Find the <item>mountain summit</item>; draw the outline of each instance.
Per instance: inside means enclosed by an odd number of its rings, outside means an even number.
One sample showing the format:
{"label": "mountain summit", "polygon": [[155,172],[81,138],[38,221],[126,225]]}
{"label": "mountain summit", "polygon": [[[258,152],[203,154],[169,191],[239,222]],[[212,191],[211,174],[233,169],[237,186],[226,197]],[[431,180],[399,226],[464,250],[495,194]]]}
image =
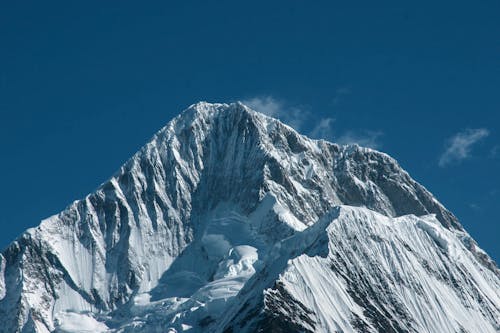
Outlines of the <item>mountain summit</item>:
{"label": "mountain summit", "polygon": [[24,233],[0,254],[0,332],[374,332],[498,332],[500,328],[500,274],[496,265],[466,232],[456,218],[422,186],[416,182],[387,154],[354,145],[344,146],[305,137],[277,120],[254,111],[240,103],[212,104],[201,102],[188,108],[164,127],[112,177],[94,192]]}

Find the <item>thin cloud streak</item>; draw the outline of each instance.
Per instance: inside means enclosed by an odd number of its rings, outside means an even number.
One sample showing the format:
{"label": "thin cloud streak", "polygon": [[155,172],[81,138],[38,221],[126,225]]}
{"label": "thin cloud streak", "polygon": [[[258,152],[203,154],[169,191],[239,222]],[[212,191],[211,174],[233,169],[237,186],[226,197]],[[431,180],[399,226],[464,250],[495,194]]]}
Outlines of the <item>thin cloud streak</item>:
{"label": "thin cloud streak", "polygon": [[385,134],[381,131],[363,130],[365,131],[358,132],[352,131],[348,131],[336,139],[335,141],[340,144],[357,144],[361,146],[370,148],[374,149],[378,149],[381,147],[380,138]]}
{"label": "thin cloud streak", "polygon": [[270,96],[264,96],[262,97],[255,97],[248,99],[242,101],[242,103],[259,112],[267,115],[271,117],[277,117],[281,111],[282,104],[272,97]]}
{"label": "thin cloud streak", "polygon": [[500,145],[497,145],[493,147],[490,152],[490,157],[492,158],[496,158],[500,156]]}
{"label": "thin cloud streak", "polygon": [[[264,96],[257,96],[243,100],[242,103],[259,112],[278,119],[289,125],[298,131],[303,133],[307,133],[309,137],[316,139],[323,139],[335,142],[339,144],[357,144],[361,146],[377,149],[381,147],[380,139],[384,134],[383,132],[370,130],[349,131],[336,135],[333,126],[335,122],[335,118],[331,117],[318,118],[311,112],[298,107],[288,105],[284,102],[269,95]],[[336,90],[336,98],[345,95],[350,94],[350,90],[346,88],[342,88]],[[305,129],[306,125],[309,129],[312,122],[312,128],[308,133]]]}
{"label": "thin cloud streak", "polygon": [[259,112],[275,118],[279,119],[293,128],[299,131],[302,130],[304,125],[308,118],[311,118],[310,112],[301,109],[297,107],[293,107],[285,106],[285,104],[271,96],[259,96],[251,98],[242,101],[242,103]]}
{"label": "thin cloud streak", "polygon": [[323,118],[319,120],[319,121],[313,128],[308,135],[312,138],[317,139],[329,139],[332,137],[333,131],[333,124],[335,121],[335,119],[330,117],[326,117],[328,118]]}
{"label": "thin cloud streak", "polygon": [[447,140],[446,148],[442,155],[440,156],[438,164],[441,167],[445,167],[453,163],[458,163],[464,160],[469,158],[472,150],[472,148],[475,144],[489,135],[489,131],[483,127],[478,129],[468,129],[462,132],[457,133],[454,136]]}
{"label": "thin cloud streak", "polygon": [[351,89],[347,87],[343,87],[336,89],[334,98],[333,99],[333,104],[336,105],[339,103],[344,96],[352,94],[351,93]]}

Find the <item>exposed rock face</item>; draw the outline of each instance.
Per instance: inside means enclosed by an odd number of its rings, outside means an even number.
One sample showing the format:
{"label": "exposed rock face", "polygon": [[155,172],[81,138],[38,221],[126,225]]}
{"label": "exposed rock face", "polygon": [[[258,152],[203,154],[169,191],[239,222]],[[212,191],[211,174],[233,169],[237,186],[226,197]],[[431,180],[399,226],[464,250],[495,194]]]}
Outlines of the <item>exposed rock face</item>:
{"label": "exposed rock face", "polygon": [[356,146],[341,146],[324,141],[310,140],[278,121],[253,111],[241,104],[217,104],[199,103],[190,107],[161,130],[107,182],[96,191],[25,233],[0,254],[0,318],[6,318],[0,332],[82,332],[89,331],[146,332],[190,331],[335,332],[494,332],[500,329],[500,275],[494,262],[476,245],[454,216],[386,154]]}

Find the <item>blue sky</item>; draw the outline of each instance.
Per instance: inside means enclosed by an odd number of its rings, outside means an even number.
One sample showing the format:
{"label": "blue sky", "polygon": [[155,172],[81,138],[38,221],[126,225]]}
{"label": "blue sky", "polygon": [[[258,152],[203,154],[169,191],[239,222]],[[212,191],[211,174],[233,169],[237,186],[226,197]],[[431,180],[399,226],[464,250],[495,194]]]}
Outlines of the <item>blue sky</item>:
{"label": "blue sky", "polygon": [[38,224],[40,220],[58,212],[71,202],[92,191],[112,174],[161,127],[184,108],[200,100],[215,102],[246,101],[298,128],[303,133],[340,142],[357,142],[375,147],[395,157],[406,170],[458,216],[465,227],[488,253],[498,261],[500,257],[498,208],[500,204],[500,3],[496,1],[371,2],[303,1],[220,1],[146,2],[58,2],[12,1],[0,3],[0,171],[2,187],[0,194],[0,248],[4,247],[25,229]]}

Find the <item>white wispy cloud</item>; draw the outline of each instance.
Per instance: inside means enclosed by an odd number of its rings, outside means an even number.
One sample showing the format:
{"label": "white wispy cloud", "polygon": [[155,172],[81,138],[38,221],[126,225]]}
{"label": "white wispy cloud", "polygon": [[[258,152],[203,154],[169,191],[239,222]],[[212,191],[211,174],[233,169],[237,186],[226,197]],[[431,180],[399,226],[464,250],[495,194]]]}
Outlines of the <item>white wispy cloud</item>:
{"label": "white wispy cloud", "polygon": [[287,105],[282,101],[270,96],[257,96],[242,101],[242,103],[257,111],[272,117],[277,118],[295,129],[299,131],[302,130],[305,123],[311,116],[310,112],[295,106],[291,106]]}
{"label": "white wispy cloud", "polygon": [[334,105],[338,104],[344,96],[352,94],[351,93],[351,89],[348,87],[341,87],[337,89],[336,88],[335,95],[332,101]]}
{"label": "white wispy cloud", "polygon": [[492,158],[496,158],[500,156],[500,145],[497,145],[493,147],[490,151],[490,157]]}
{"label": "white wispy cloud", "polygon": [[462,132],[456,134],[446,141],[446,149],[440,157],[438,163],[440,167],[445,167],[452,163],[461,161],[469,158],[472,150],[473,145],[489,135],[489,131],[483,127],[478,129],[468,129]]}
{"label": "white wispy cloud", "polygon": [[373,149],[377,149],[381,147],[380,140],[384,133],[381,131],[363,130],[361,131],[348,131],[342,135],[335,139],[335,142],[342,144],[357,144],[364,147],[368,147]]}
{"label": "white wispy cloud", "polygon": [[278,101],[274,98],[270,96],[263,96],[261,97],[254,97],[247,99],[243,100],[242,103],[257,111],[272,117],[278,116],[282,111],[282,103]]}
{"label": "white wispy cloud", "polygon": [[[336,134],[333,126],[335,122],[335,117],[319,117],[305,108],[291,105],[270,95],[260,96],[244,99],[242,103],[257,111],[278,119],[289,125],[300,132],[306,133],[312,138],[329,140],[341,144],[357,144],[361,146],[377,149],[381,147],[380,140],[384,132],[369,130],[347,131],[340,134]],[[339,98],[352,92],[347,88],[339,88],[336,92],[335,98]]]}
{"label": "white wispy cloud", "polygon": [[333,135],[334,131],[333,130],[333,124],[335,120],[336,119],[329,117],[325,117],[327,118],[321,118],[309,133],[309,136],[315,139],[331,139]]}
{"label": "white wispy cloud", "polygon": [[475,211],[481,211],[482,209],[483,208],[479,205],[475,203],[469,203],[468,205],[470,209],[474,210]]}

